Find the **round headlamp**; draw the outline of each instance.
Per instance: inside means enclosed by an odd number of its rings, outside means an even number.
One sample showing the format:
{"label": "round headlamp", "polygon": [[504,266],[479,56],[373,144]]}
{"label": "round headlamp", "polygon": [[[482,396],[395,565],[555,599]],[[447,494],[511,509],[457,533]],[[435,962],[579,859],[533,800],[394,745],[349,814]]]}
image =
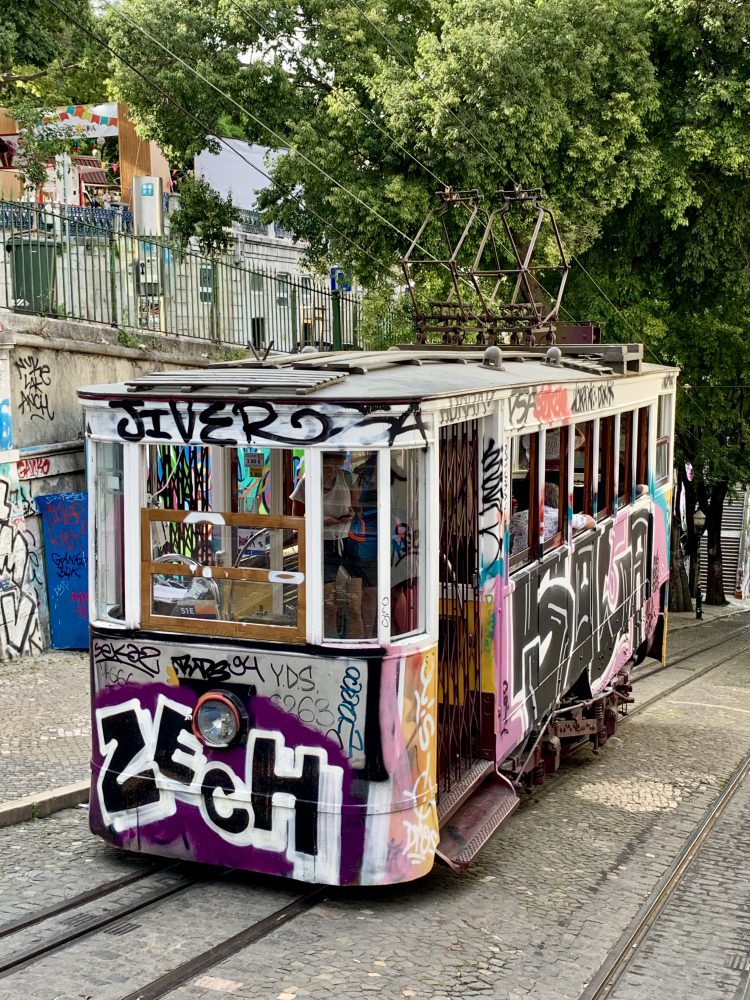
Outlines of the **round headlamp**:
{"label": "round headlamp", "polygon": [[209,692],[199,698],[193,711],[192,720],[193,733],[208,747],[228,747],[237,742],[242,734],[246,717],[242,704],[235,696],[227,692]]}

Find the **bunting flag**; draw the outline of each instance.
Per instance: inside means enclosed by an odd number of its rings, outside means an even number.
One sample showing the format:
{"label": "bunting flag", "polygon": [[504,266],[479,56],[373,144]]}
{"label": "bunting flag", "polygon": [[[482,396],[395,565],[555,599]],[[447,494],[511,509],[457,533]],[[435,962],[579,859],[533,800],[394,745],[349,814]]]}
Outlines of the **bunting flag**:
{"label": "bunting flag", "polygon": [[76,133],[94,138],[118,135],[118,127],[117,106],[115,102],[98,105],[70,105],[56,109],[55,116],[50,120],[57,120]]}

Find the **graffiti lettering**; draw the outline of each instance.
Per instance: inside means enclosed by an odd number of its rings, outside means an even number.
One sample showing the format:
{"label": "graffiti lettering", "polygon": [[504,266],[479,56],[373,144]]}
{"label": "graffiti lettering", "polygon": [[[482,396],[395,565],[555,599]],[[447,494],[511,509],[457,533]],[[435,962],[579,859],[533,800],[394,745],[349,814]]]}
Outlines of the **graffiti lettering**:
{"label": "graffiti lettering", "polygon": [[0,479],[0,592],[0,612],[2,616],[2,628],[3,648],[7,655],[18,656],[43,649],[39,623],[38,600],[34,584],[38,576],[41,585],[41,573],[37,546],[32,532],[20,527],[13,508],[9,484],[6,479]]}
{"label": "graffiti lettering", "polygon": [[54,419],[54,412],[50,409],[48,395],[45,388],[51,385],[49,365],[40,365],[37,359],[31,354],[16,360],[15,365],[22,383],[20,398],[20,410],[22,414],[28,413],[31,419]]}
{"label": "graffiti lettering", "polygon": [[50,462],[49,458],[30,458],[28,459],[20,459],[18,463],[18,476],[20,480],[30,479],[43,477],[49,475],[50,469]]}
{"label": "graffiti lettering", "polygon": [[[96,711],[98,750],[103,760],[96,786],[103,822],[117,832],[144,827],[174,815],[177,799],[197,807],[206,825],[227,843],[285,854],[293,866],[294,878],[309,878],[313,871],[330,883],[339,881],[340,839],[331,828],[331,817],[341,815],[343,768],[330,764],[325,749],[308,746],[287,747],[281,732],[253,728],[248,735],[244,774],[237,774],[228,764],[209,761],[190,726],[191,709],[160,694],[153,715],[137,698]],[[325,802],[325,813],[318,807]]]}
{"label": "graffiti lettering", "polygon": [[440,413],[440,424],[444,425],[483,418],[492,412],[495,404],[494,400],[482,394],[464,396],[450,402]]}
{"label": "graffiti lettering", "polygon": [[502,547],[501,526],[504,502],[502,477],[503,469],[502,456],[494,438],[489,438],[484,440],[481,461],[481,507],[479,513],[479,529],[480,537],[485,544],[482,555],[482,567],[494,564],[502,556]]}
{"label": "graffiti lettering", "polygon": [[271,442],[298,446],[315,444],[355,432],[362,445],[382,441],[393,444],[399,437],[416,433],[426,442],[426,435],[419,407],[414,404],[400,412],[393,413],[387,403],[365,407],[302,407],[288,413],[278,413],[271,402],[234,403],[219,401],[197,408],[191,403],[147,404],[141,400],[109,400],[109,406],[115,415],[115,434],[123,440],[131,442],[169,440],[189,444],[217,444],[232,446]]}
{"label": "graffiti lettering", "polygon": [[578,414],[606,407],[614,403],[614,384],[611,380],[604,383],[577,385],[571,408],[571,413]]}
{"label": "graffiti lettering", "polygon": [[95,639],[93,645],[93,661],[95,665],[113,663],[132,668],[149,676],[154,677],[158,676],[160,671],[160,648],[153,646],[139,644],[131,641],[119,643]]}
{"label": "graffiti lettering", "polygon": [[338,721],[336,732],[341,746],[350,757],[357,751],[364,751],[364,738],[357,724],[358,720],[357,707],[359,705],[362,688],[360,669],[351,663],[347,668],[341,685],[340,694],[341,699],[338,706]]}
{"label": "graffiti lettering", "polygon": [[543,423],[570,417],[570,410],[568,404],[567,391],[563,388],[542,387],[536,394],[534,409],[534,416]]}
{"label": "graffiti lettering", "polygon": [[533,386],[521,390],[510,397],[509,402],[509,416],[511,424],[526,424],[528,420],[529,415],[534,407],[536,400],[536,390]]}
{"label": "graffiti lettering", "polygon": [[54,551],[51,556],[60,578],[64,579],[72,577],[80,577],[82,573],[86,571],[87,563],[85,555],[81,552],[73,553],[67,553],[61,554]]}

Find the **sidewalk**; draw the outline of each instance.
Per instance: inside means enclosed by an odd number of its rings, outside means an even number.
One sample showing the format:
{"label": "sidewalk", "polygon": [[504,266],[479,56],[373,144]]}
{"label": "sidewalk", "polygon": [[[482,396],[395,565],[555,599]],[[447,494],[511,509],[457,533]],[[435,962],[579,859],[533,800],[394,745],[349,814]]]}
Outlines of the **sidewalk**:
{"label": "sidewalk", "polygon": [[[87,652],[52,651],[33,658],[0,663],[0,823],[0,827],[87,801],[91,734],[89,694],[89,665]],[[702,621],[695,619],[695,613],[671,613],[667,625],[670,634],[724,617],[750,611],[750,603],[730,598],[726,607],[704,607]]]}
{"label": "sidewalk", "polygon": [[89,695],[89,660],[86,652],[52,650],[38,656],[0,663],[0,817],[0,827],[88,800],[85,782],[88,778],[91,735]]}

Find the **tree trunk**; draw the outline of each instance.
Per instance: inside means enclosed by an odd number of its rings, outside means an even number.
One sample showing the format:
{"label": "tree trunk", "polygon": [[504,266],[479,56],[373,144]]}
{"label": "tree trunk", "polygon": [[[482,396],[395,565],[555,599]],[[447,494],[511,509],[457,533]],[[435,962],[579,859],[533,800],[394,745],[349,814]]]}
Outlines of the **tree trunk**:
{"label": "tree trunk", "polygon": [[680,522],[673,518],[671,534],[670,563],[669,610],[675,612],[689,612],[693,610],[687,575],[684,564],[680,541]]}
{"label": "tree trunk", "polygon": [[715,605],[722,606],[727,604],[724,591],[721,543],[721,529],[724,503],[728,490],[728,482],[719,482],[712,487],[706,515],[707,550],[707,581],[705,603],[709,605]]}

